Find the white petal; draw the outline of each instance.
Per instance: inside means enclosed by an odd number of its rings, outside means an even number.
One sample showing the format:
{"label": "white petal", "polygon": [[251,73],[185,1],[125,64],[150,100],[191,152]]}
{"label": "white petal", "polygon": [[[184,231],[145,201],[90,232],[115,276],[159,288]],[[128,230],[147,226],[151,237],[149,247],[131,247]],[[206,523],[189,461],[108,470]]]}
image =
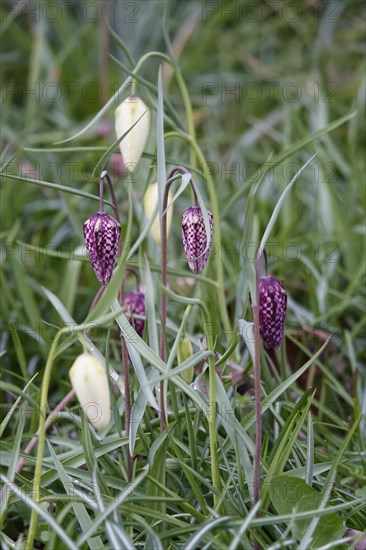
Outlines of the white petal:
{"label": "white petal", "polygon": [[149,132],[150,124],[150,110],[138,96],[129,96],[118,107],[115,112],[115,127],[117,138],[121,137],[125,133],[139,120],[135,127],[129,132],[119,145],[125,166],[130,172],[134,171],[144,149]]}
{"label": "white petal", "polygon": [[[148,187],[144,196],[143,203],[146,217],[150,220],[153,215],[156,208],[158,204],[158,187],[157,183],[151,183]],[[158,214],[157,214],[151,227],[151,234],[155,242],[160,245],[161,243],[160,218]],[[167,236],[169,236],[173,215],[173,205],[167,211]],[[173,193],[169,190],[168,197],[168,206],[172,201],[173,197]]]}
{"label": "white petal", "polygon": [[88,353],[82,353],[75,361],[69,372],[70,379],[84,413],[95,428],[99,429],[105,427],[109,424],[111,415],[110,406],[110,395],[108,382],[106,373],[102,366],[96,358]]}

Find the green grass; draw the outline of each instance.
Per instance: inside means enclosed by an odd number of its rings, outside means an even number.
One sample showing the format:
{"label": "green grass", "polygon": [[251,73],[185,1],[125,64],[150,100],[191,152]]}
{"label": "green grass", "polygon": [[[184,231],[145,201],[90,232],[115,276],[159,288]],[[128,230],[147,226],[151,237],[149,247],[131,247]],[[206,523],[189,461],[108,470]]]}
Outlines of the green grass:
{"label": "green grass", "polygon": [[[348,528],[365,535],[366,514],[365,329],[365,147],[364,6],[358,1],[281,3],[243,2],[108,2],[102,11],[102,4],[85,0],[74,4],[29,2],[12,15],[10,2],[2,5],[1,42],[2,109],[1,132],[1,322],[1,471],[0,536],[2,548],[40,548],[251,549],[256,542],[261,548],[350,548],[343,539]],[[147,185],[157,179],[161,190],[172,166],[181,164],[191,172],[205,204],[215,217],[215,228],[208,267],[198,276],[188,270],[181,240],[181,215],[193,203],[188,188],[177,198],[168,248],[166,362],[159,359],[161,251],[149,234],[141,202]],[[276,353],[261,352],[263,442],[260,473],[260,503],[253,507],[253,464],[255,448],[255,401],[251,342],[247,346],[240,333],[252,320],[248,289],[254,289],[254,257],[264,236],[271,274],[281,280],[289,296],[285,340]],[[97,210],[99,173],[105,167],[111,175],[120,211],[125,253],[106,292],[92,314],[88,311],[99,286],[83,247],[82,223]],[[45,403],[48,415],[72,388],[67,373],[82,349],[81,342],[102,359],[110,375],[114,418],[110,426],[97,434],[83,416],[75,398],[53,418],[42,446],[25,451],[38,430]],[[150,135],[137,171],[126,179],[116,173],[119,155],[114,128],[114,109],[131,91],[132,76],[139,94],[152,111]],[[145,337],[140,340],[131,329],[116,299],[126,266],[136,270],[149,296]],[[119,328],[130,336],[132,419],[130,437],[126,437]],[[155,404],[163,380],[168,413],[166,430],[161,433]],[[194,355],[179,367],[176,354],[183,333],[192,343]],[[281,204],[280,197],[291,180],[315,153]],[[194,385],[186,385],[180,372],[195,366]],[[127,458],[129,448],[134,456],[133,480],[128,481]],[[126,278],[126,291],[134,289],[134,277]],[[19,459],[25,458],[24,468],[16,472]],[[206,390],[217,398],[214,409]],[[40,474],[39,497],[34,488]],[[157,82],[161,65],[162,85]]]}

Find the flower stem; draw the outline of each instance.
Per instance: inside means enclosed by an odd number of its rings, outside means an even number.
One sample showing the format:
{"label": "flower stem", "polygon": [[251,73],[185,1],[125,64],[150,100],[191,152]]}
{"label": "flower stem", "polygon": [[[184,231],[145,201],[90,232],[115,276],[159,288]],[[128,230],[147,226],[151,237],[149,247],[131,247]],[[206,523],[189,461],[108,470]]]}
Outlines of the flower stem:
{"label": "flower stem", "polygon": [[[220,497],[221,490],[222,490],[218,464],[217,441],[217,436],[216,419],[217,415],[216,396],[216,373],[214,353],[214,348],[213,335],[211,331],[208,331],[207,338],[207,344],[208,350],[212,352],[208,359],[209,365],[209,410],[207,415],[209,427],[210,450],[211,466],[211,473],[214,492],[213,493],[213,498],[214,506],[217,507]],[[205,307],[202,308],[205,320],[206,326],[209,326],[209,316]],[[221,510],[215,510],[219,513]]]}
{"label": "flower stem", "polygon": [[[51,346],[50,351],[48,356],[42,381],[40,403],[40,415],[38,433],[38,446],[35,469],[33,484],[33,499],[37,504],[40,500],[40,483],[42,466],[45,444],[46,420],[46,413],[49,387],[53,363],[59,340],[63,332],[62,328],[57,334]],[[33,508],[31,516],[26,546],[26,550],[33,550],[35,534],[36,532],[38,515],[37,511]]]}
{"label": "flower stem", "polygon": [[[225,298],[224,285],[224,275],[221,254],[217,253],[214,257],[218,290],[217,295],[221,319],[225,330],[231,331],[231,324],[228,315]],[[220,214],[213,179],[208,169],[205,174],[210,201],[212,215],[214,220],[213,237],[214,242],[218,244],[220,251],[221,249],[221,239]],[[164,137],[177,137],[186,141],[196,151],[199,163],[203,166],[207,167],[207,163],[201,150],[197,144],[189,135],[178,132],[172,131]],[[239,357],[237,350],[235,353],[235,359],[238,363]]]}
{"label": "flower stem", "polygon": [[256,274],[256,294],[255,303],[253,303],[254,340],[254,371],[255,393],[256,421],[256,430],[255,453],[254,463],[253,484],[253,504],[255,505],[259,499],[260,477],[261,448],[262,446],[262,420],[261,397],[261,376],[260,353],[259,315],[259,291],[260,269],[260,263],[262,255],[262,251],[260,248],[257,254],[255,270]]}
{"label": "flower stem", "polygon": [[[124,386],[124,394],[125,430],[127,438],[130,433],[131,413],[130,379],[129,372],[129,364],[127,346],[124,338],[121,332],[121,346],[122,366],[122,370]],[[101,174],[101,181],[106,178],[108,185],[114,210],[114,214],[117,221],[121,226],[118,206],[112,182],[108,173],[105,169]],[[133,460],[128,447],[127,454],[127,471],[128,481],[130,482],[132,478],[133,464]],[[119,301],[122,306],[124,303],[125,297],[124,280],[122,280],[119,295]],[[122,253],[123,245],[123,241],[122,232],[119,240],[117,257],[120,258]]]}
{"label": "flower stem", "polygon": [[262,250],[263,254],[265,267],[264,268],[265,272],[265,276],[268,276],[268,259],[266,251],[264,249]]}
{"label": "flower stem", "polygon": [[[214,505],[217,506],[220,498],[221,486],[218,463],[217,444],[216,417],[216,371],[215,366],[213,334],[209,332],[207,336],[207,347],[212,353],[209,357],[209,408],[207,415],[209,426],[210,449],[211,461],[211,471],[213,487],[214,491],[213,496]],[[176,166],[169,173],[164,191],[162,210],[162,284],[163,290],[161,300],[161,314],[162,328],[160,336],[160,357],[165,361],[165,351],[164,334],[166,323],[166,296],[164,290],[167,285],[167,208],[169,189],[174,180],[173,175],[178,171],[188,174],[190,173],[187,169],[181,166]],[[201,305],[206,325],[207,327],[209,323],[209,316],[207,310],[203,304]],[[163,404],[163,394],[164,386],[161,382],[161,398]],[[164,429],[165,421],[165,409],[161,409],[164,414],[164,424],[161,423],[161,429]],[[197,203],[196,193],[192,184],[193,191]]]}
{"label": "flower stem", "polygon": [[[192,107],[188,90],[179,67],[173,60],[173,64],[178,85],[180,89],[185,107],[187,119],[188,131],[193,151],[190,160],[192,166],[196,166],[196,156],[202,167],[208,166],[204,156],[196,141],[195,130]],[[224,278],[223,267],[221,259],[221,254],[215,254],[215,263],[218,285],[219,286],[218,299],[219,307],[224,328],[229,334],[231,331],[231,326],[227,311],[224,290]],[[206,172],[206,178],[212,212],[215,221],[214,228],[214,240],[218,245],[220,251],[221,249],[220,211],[219,211],[215,188],[212,177],[208,169]]]}
{"label": "flower stem", "polygon": [[[164,191],[162,209],[161,243],[162,257],[162,265],[161,269],[162,287],[164,291],[167,286],[167,210],[170,185],[175,181],[174,174],[179,171],[187,174],[191,174],[187,169],[182,166],[175,166],[170,172],[168,176]],[[160,357],[164,362],[166,357],[165,348],[165,331],[167,315],[167,298],[163,290],[161,295],[161,321],[160,344]],[[164,381],[160,381],[160,427],[161,431],[164,431],[166,422],[166,418],[164,398]]]}

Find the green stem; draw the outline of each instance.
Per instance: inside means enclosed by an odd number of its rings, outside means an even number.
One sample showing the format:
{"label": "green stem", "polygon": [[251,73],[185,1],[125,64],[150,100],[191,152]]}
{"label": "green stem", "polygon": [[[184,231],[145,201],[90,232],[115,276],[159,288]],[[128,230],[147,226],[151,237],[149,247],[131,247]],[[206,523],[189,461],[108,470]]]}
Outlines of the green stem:
{"label": "green stem", "polygon": [[[33,500],[38,503],[40,500],[40,486],[42,465],[45,445],[45,435],[46,431],[45,427],[46,421],[46,414],[48,398],[48,393],[53,363],[59,340],[64,330],[64,328],[57,333],[50,349],[46,365],[42,382],[40,404],[39,434],[37,455],[35,469],[33,485]],[[31,515],[30,523],[26,547],[26,550],[33,550],[33,546],[37,525],[38,516],[37,511],[33,509]]]}
{"label": "green stem", "polygon": [[[195,139],[195,130],[192,107],[188,91],[180,69],[174,60],[171,62],[174,67],[177,80],[182,96],[186,112],[190,146],[191,144],[190,163],[195,168],[197,155],[199,163],[203,166],[207,165],[205,158]],[[227,312],[224,290],[224,277],[223,268],[221,260],[221,253],[215,254],[215,262],[219,291],[218,295],[221,317],[224,324],[224,329],[230,333],[231,329],[230,321]],[[209,171],[207,171],[206,178],[210,201],[213,217],[215,221],[214,226],[214,240],[218,245],[220,252],[221,248],[221,243],[220,214],[213,180]]]}
{"label": "green stem", "polygon": [[[221,254],[217,252],[214,256],[217,280],[218,296],[218,303],[221,317],[225,330],[231,331],[231,326],[227,311],[224,290],[224,277],[223,266],[221,260]],[[213,237],[216,244],[217,242],[220,252],[221,250],[221,230],[219,221],[220,219],[220,213],[216,196],[214,183],[210,172],[207,172],[206,177],[208,191],[210,200],[211,209],[214,220]],[[177,132],[170,132],[164,137],[178,137],[184,140],[190,144],[196,152],[199,161],[202,166],[207,165],[205,158],[201,150],[195,141],[190,136]],[[238,361],[238,356],[236,356],[236,361]]]}
{"label": "green stem", "polygon": [[[207,339],[207,344],[208,350],[212,352],[208,359],[209,363],[209,410],[207,411],[207,415],[209,427],[210,451],[211,459],[211,473],[213,486],[214,490],[213,495],[213,499],[215,508],[219,506],[220,496],[222,488],[219,471],[217,447],[217,437],[216,420],[217,416],[216,395],[216,373],[214,351],[214,347],[213,334],[208,330]],[[206,307],[202,304],[202,309],[206,326],[209,326],[209,316]],[[215,510],[220,513],[219,509]]]}
{"label": "green stem", "polygon": [[[174,174],[178,171],[188,174],[188,170],[181,166],[176,166],[170,171],[164,190],[162,209],[161,242],[162,257],[161,255],[162,268],[161,266],[162,287],[164,290],[167,286],[167,211],[170,185],[175,181]],[[161,297],[161,321],[160,344],[160,358],[164,361],[166,360],[165,339],[164,341],[167,315],[167,297],[163,290]],[[164,394],[165,386],[164,381],[160,381],[160,429],[163,433],[166,423],[166,416],[164,398]]]}
{"label": "green stem", "polygon": [[[175,73],[178,85],[180,89],[184,104],[187,118],[188,133],[193,143],[195,143],[196,139],[195,127],[194,122],[193,116],[193,112],[189,95],[187,88],[180,69],[178,65],[174,63]],[[190,148],[190,163],[192,167],[196,167],[196,153],[195,149]]]}

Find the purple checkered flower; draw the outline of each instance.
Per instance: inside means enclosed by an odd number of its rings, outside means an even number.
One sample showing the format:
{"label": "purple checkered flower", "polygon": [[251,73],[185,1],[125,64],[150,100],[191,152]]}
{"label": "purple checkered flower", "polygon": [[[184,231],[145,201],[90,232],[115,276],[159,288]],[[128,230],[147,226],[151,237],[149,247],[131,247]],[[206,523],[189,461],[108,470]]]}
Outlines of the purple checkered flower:
{"label": "purple checkered flower", "polygon": [[143,335],[145,322],[144,319],[137,319],[133,316],[138,315],[145,315],[145,296],[143,292],[133,291],[126,294],[125,299],[125,304],[128,306],[126,316],[131,324],[141,338]]}
{"label": "purple checkered flower", "polygon": [[283,338],[287,304],[287,295],[281,283],[274,276],[264,276],[260,278],[259,287],[259,330],[265,347],[276,349],[280,347]]}
{"label": "purple checkered flower", "polygon": [[115,262],[121,230],[120,224],[111,216],[104,212],[99,212],[94,214],[85,222],[83,227],[85,244],[95,273],[101,285],[106,285],[111,279]]}
{"label": "purple checkered flower", "polygon": [[[190,208],[183,214],[182,221],[182,236],[185,253],[188,260],[188,264],[192,272],[199,273],[203,270],[207,262],[209,253],[207,246],[207,242],[206,233],[203,215],[200,207],[196,206]],[[213,215],[208,211],[211,238],[212,237],[213,225]]]}

